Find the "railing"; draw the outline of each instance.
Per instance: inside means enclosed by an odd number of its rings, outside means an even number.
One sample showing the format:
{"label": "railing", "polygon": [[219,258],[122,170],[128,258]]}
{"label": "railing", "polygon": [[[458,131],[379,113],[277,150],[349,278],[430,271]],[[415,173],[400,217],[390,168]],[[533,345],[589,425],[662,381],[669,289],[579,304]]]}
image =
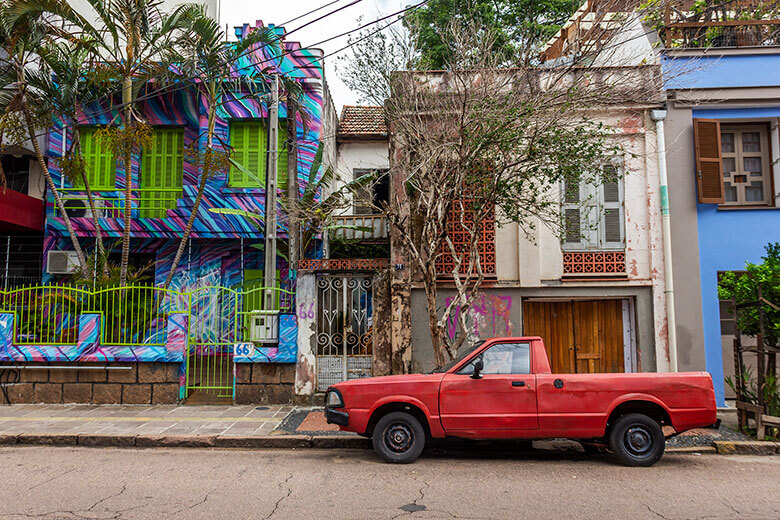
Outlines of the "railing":
{"label": "railing", "polygon": [[[182,188],[142,188],[132,190],[133,193],[130,200],[131,210],[137,212],[133,216],[139,218],[166,218],[167,210],[176,208],[177,201],[182,195]],[[124,214],[125,199],[120,189],[115,190],[107,190],[93,191],[93,201],[99,218],[122,218]],[[66,188],[60,190],[63,194],[61,198],[66,211],[73,218],[92,218],[88,195],[80,188]],[[55,205],[53,216],[57,218],[59,210]]]}
{"label": "railing", "polygon": [[709,2],[702,4],[688,0],[668,1],[664,5],[662,32],[666,48],[712,48],[780,45],[780,13],[773,2],[750,0],[736,0],[724,2]]}
{"label": "railing", "polygon": [[[97,290],[64,285],[38,285],[0,291],[0,313],[9,313],[15,316],[14,345],[76,345],[79,341],[80,320],[83,315],[100,315],[101,345],[124,346],[165,346],[167,321],[172,314],[185,313],[190,316],[189,336],[201,342],[212,342],[248,340],[248,317],[260,310],[276,314],[294,311],[294,292],[277,287],[267,288],[255,285],[243,288],[205,287],[189,292],[179,292],[152,286],[115,287]],[[272,304],[268,309],[263,303],[270,290]]]}
{"label": "railing", "polygon": [[341,215],[334,217],[336,228],[334,232],[338,235],[348,239],[366,240],[371,239],[385,239],[388,237],[387,220],[383,215]]}

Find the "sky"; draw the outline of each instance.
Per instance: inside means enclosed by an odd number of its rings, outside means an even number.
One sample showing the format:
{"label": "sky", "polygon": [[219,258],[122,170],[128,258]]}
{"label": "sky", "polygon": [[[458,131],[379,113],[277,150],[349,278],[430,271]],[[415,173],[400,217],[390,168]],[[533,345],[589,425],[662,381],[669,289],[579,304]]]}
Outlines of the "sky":
{"label": "sky", "polygon": [[[299,41],[305,47],[316,43],[402,9],[413,2],[409,0],[359,0],[354,4],[290,35],[288,40]],[[231,39],[233,34],[233,27],[248,23],[254,25],[256,20],[262,20],[266,24],[280,25],[303,14],[329,3],[334,0],[221,0],[220,11],[220,20],[223,26],[227,24]],[[336,66],[338,56],[349,56],[348,49],[338,54],[325,59],[325,76],[337,110],[340,115],[343,105],[358,105],[358,97],[345,86],[336,73]],[[308,22],[355,1],[356,0],[338,0],[336,3],[284,26],[288,32]],[[347,36],[319,45],[326,55],[347,45]],[[362,15],[363,21],[357,21]]]}

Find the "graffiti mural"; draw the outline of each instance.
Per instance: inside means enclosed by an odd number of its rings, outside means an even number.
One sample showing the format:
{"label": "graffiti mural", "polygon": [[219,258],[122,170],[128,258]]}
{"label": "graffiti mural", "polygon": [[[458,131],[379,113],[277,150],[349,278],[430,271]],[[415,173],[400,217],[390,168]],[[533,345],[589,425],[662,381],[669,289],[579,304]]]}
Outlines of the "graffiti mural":
{"label": "graffiti mural", "polygon": [[[212,176],[208,181],[192,232],[190,248],[178,268],[174,284],[177,290],[188,291],[208,285],[232,285],[241,280],[240,268],[254,269],[248,266],[263,254],[251,246],[263,243],[263,222],[238,215],[212,213],[210,209],[225,208],[265,215],[265,188],[238,188],[229,186],[227,171]],[[325,137],[323,133],[324,87],[321,49],[303,49],[299,42],[284,41],[284,28],[270,26],[281,39],[284,50],[282,57],[275,55],[273,46],[260,46],[233,66],[234,75],[246,74],[255,69],[272,69],[299,83],[302,92],[301,111],[296,120],[296,138],[298,147],[298,180],[301,191],[305,189],[318,145]],[[154,280],[165,280],[176,247],[192,211],[199,178],[194,154],[184,153],[181,190],[173,208],[165,210],[164,218],[146,218],[133,206],[130,232],[133,253],[154,253]],[[152,95],[147,91],[136,107],[142,117],[153,126],[179,127],[183,129],[183,146],[202,149],[206,146],[207,110],[204,100],[195,88],[183,88]],[[118,163],[113,190],[95,192],[101,207],[100,227],[109,245],[123,233],[123,198],[126,181],[130,180],[135,200],[140,200],[140,156],[136,153],[128,176]],[[237,94],[221,102],[216,123],[217,143],[230,143],[230,122],[239,119],[267,119],[267,95],[260,99]],[[57,160],[72,143],[74,137],[66,120],[55,120],[50,133],[47,152],[52,159],[50,169],[55,185],[64,184],[64,197],[79,198],[85,195],[63,177]],[[44,256],[51,249],[71,249],[62,216],[56,214],[53,200],[47,200]],[[117,103],[96,102],[84,108],[79,121],[83,126],[106,125],[115,120]],[[94,220],[85,214],[71,217],[73,228],[87,250],[94,248]],[[255,28],[246,24],[235,30],[240,39]],[[279,218],[278,237],[286,237],[285,218]],[[287,118],[286,105],[280,103],[279,118]],[[287,274],[286,265],[278,265],[283,275]],[[44,272],[44,281],[52,277]],[[281,212],[281,202],[275,210]]]}
{"label": "graffiti mural", "polygon": [[[511,336],[513,332],[513,325],[511,319],[512,297],[492,294],[481,293],[476,296],[469,313],[469,322],[476,337],[487,338],[505,336]],[[456,309],[447,324],[448,337],[453,340],[456,336],[458,329],[459,310]],[[445,300],[445,305],[449,305],[453,300],[452,296]]]}

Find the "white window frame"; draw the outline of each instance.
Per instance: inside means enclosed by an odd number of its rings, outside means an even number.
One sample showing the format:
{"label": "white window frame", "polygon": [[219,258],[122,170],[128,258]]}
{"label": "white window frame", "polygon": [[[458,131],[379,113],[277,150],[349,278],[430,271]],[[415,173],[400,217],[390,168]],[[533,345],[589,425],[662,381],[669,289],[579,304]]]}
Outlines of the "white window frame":
{"label": "white window frame", "polygon": [[[721,206],[767,206],[772,204],[772,182],[770,165],[772,153],[770,142],[770,132],[766,124],[756,123],[734,123],[721,121],[721,134],[732,134],[734,138],[734,152],[721,152],[721,158],[723,171],[724,195],[726,190],[725,184],[727,181],[736,192],[736,201],[725,201]],[[742,152],[742,136],[746,133],[758,133],[761,152]],[[746,201],[745,188],[752,181],[759,181],[763,183],[763,201]],[[756,157],[760,155],[762,172],[760,177],[755,177],[743,170],[743,161],[745,157]],[[726,172],[725,159],[733,159],[735,163],[735,171]],[[744,183],[734,182],[736,176],[745,175],[748,181]]]}
{"label": "white window frame", "polygon": [[[563,251],[584,251],[588,250],[605,251],[625,250],[626,235],[625,224],[624,170],[622,166],[617,166],[618,202],[604,202],[604,186],[601,182],[600,176],[594,183],[580,183],[579,188],[579,203],[566,203],[565,198],[565,186],[561,185],[562,207],[564,217],[567,209],[577,209],[580,213],[580,231],[581,237],[579,243],[567,242],[565,228],[561,246]],[[606,210],[616,210],[620,212],[619,223],[621,241],[606,241]],[[564,228],[566,223],[564,219]]]}

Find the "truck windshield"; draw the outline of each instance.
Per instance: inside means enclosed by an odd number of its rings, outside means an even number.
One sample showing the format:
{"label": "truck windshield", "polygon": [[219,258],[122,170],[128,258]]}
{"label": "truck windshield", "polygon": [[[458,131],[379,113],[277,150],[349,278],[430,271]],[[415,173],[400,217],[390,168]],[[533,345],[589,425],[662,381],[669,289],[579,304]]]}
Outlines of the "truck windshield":
{"label": "truck windshield", "polygon": [[455,359],[444,365],[433,370],[432,373],[438,373],[445,372],[449,370],[471,354],[485,342],[485,340],[481,340],[474,345],[470,348],[468,347],[462,348],[460,352]]}

